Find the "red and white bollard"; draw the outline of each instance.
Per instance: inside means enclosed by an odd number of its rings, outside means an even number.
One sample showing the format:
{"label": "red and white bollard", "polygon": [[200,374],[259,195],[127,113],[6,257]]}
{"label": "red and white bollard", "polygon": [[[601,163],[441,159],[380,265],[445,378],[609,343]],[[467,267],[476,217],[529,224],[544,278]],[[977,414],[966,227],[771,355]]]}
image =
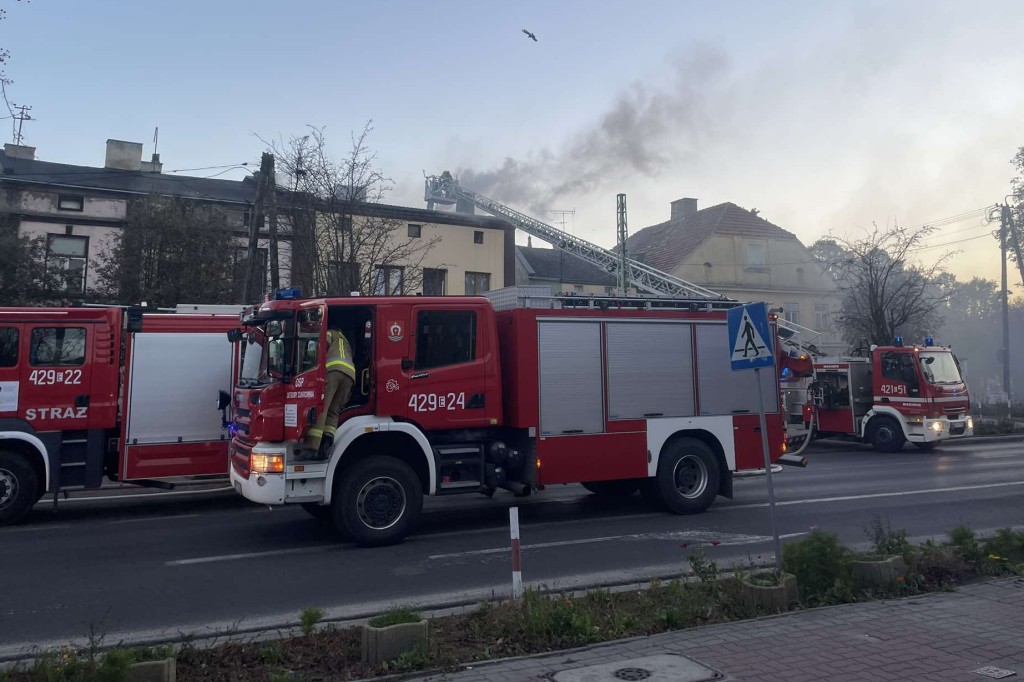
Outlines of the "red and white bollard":
{"label": "red and white bollard", "polygon": [[510,507],[509,512],[511,545],[513,598],[517,600],[521,600],[523,595],[523,588],[521,562],[520,535],[518,507]]}

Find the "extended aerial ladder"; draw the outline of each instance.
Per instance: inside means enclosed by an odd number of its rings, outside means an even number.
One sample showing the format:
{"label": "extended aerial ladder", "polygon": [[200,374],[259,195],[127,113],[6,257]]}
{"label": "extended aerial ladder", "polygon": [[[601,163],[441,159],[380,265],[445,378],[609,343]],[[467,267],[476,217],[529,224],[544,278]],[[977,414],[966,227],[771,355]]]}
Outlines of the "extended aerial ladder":
{"label": "extended aerial ladder", "polygon": [[[492,199],[463,188],[451,173],[445,170],[442,174],[426,176],[424,198],[431,210],[435,204],[446,205],[468,204],[507,221],[519,230],[544,241],[561,250],[594,265],[615,276],[620,284],[625,283],[643,293],[678,300],[691,301],[715,307],[732,307],[737,301],[702,286],[686,281],[628,257],[625,253],[606,249],[514,210]],[[779,318],[779,333],[783,341],[803,352],[818,353],[812,344],[800,341],[801,334],[813,331]],[[625,208],[624,195],[619,195],[619,231],[624,234]]]}

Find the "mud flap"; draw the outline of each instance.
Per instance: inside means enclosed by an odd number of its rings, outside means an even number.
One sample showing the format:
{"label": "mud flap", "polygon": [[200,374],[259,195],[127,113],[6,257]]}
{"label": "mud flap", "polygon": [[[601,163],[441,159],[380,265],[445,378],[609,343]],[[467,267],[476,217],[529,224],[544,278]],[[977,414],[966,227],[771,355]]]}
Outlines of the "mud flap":
{"label": "mud flap", "polygon": [[724,470],[720,478],[720,482],[718,494],[729,499],[733,499],[733,472],[728,470]]}

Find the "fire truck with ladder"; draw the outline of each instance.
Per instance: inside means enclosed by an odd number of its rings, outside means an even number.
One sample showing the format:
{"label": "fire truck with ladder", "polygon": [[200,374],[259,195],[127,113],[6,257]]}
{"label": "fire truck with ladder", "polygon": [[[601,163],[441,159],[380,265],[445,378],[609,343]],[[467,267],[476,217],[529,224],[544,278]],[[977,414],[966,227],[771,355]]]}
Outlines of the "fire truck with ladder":
{"label": "fire truck with ladder", "polygon": [[167,488],[179,477],[227,474],[229,443],[224,414],[213,407],[215,397],[235,385],[236,356],[224,333],[238,326],[238,314],[152,313],[141,307],[98,307],[0,308],[0,524],[18,521],[47,491],[53,494],[75,488],[99,488],[105,477],[114,481]]}
{"label": "fire truck with ladder", "polygon": [[[596,495],[629,495],[638,491],[658,506],[676,513],[701,513],[719,495],[732,496],[732,472],[764,468],[755,374],[730,370],[725,310],[739,303],[574,237],[461,188],[448,173],[427,178],[427,200],[438,203],[470,202],[567,251],[619,274],[619,282],[651,295],[583,298],[552,296],[548,288],[511,287],[480,297],[354,297],[302,299],[294,289],[241,315],[242,329],[231,334],[241,347],[242,369],[232,399],[231,479],[236,490],[249,500],[269,505],[300,504],[314,516],[326,518],[361,545],[380,545],[400,541],[414,526],[426,495],[488,494],[500,487],[522,496],[547,486],[579,482]],[[325,345],[327,329],[341,329],[352,345],[357,373],[355,386],[325,460],[298,456],[297,446],[323,406]],[[771,460],[781,460],[785,449],[778,381],[774,379],[763,388]],[[620,202],[620,236],[624,221],[624,202]]]}
{"label": "fire truck with ladder", "polygon": [[974,427],[967,387],[961,373],[959,363],[951,348],[936,345],[930,336],[920,345],[906,345],[900,336],[889,346],[867,346],[846,357],[823,357],[810,352],[793,353],[783,360],[782,385],[805,384],[794,389],[784,388],[783,392],[791,403],[789,431],[790,444],[798,446],[808,438],[844,437],[870,443],[876,450],[897,452],[908,442],[922,449],[932,449],[945,440],[972,436]]}

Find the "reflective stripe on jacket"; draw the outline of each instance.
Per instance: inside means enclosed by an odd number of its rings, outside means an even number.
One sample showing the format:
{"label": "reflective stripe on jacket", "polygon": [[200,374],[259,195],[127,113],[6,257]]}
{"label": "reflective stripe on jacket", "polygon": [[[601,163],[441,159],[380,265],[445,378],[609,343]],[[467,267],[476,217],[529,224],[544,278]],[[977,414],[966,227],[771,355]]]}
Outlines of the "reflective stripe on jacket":
{"label": "reflective stripe on jacket", "polygon": [[355,367],[352,363],[352,350],[348,340],[340,330],[328,330],[327,335],[328,347],[325,364],[326,371],[341,371],[355,381]]}

